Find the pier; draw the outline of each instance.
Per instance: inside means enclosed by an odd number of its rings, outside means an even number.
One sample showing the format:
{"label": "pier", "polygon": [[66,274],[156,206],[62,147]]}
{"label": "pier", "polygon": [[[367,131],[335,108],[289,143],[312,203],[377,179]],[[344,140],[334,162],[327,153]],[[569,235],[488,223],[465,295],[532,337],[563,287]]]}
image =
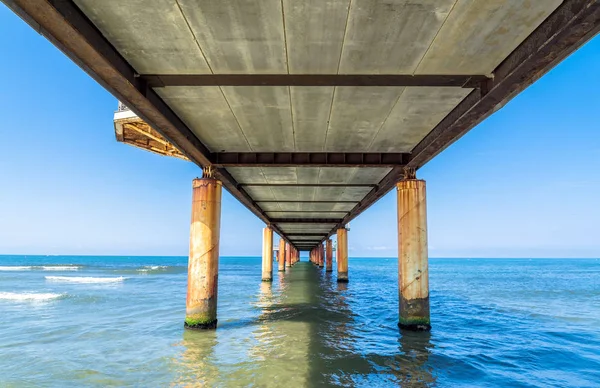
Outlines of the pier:
{"label": "pier", "polygon": [[[149,0],[141,8],[139,2],[96,1],[2,0],[6,5],[60,49],[120,101],[114,120],[116,140],[164,156],[182,158],[198,165],[200,177],[192,182],[190,246],[185,326],[191,329],[217,328],[218,265],[222,187],[264,222],[261,282],[273,281],[273,250],[277,243],[277,270],[281,275],[308,270],[331,272],[341,287],[352,287],[352,263],[348,250],[349,241],[348,224],[391,190],[396,190],[398,222],[398,326],[410,330],[430,330],[426,182],[418,178],[419,169],[555,66],[600,31],[600,0],[380,1],[355,0],[307,1],[276,0],[228,2],[215,0],[173,2]],[[295,266],[302,250],[309,252],[310,265]],[[334,272],[332,237],[336,242]],[[373,228],[391,228],[395,225],[373,225]]]}

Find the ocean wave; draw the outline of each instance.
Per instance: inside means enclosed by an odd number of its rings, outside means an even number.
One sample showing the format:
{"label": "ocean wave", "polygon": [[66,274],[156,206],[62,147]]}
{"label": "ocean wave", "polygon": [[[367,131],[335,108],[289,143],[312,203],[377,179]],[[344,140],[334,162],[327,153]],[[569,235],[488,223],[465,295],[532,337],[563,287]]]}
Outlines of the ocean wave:
{"label": "ocean wave", "polygon": [[0,266],[0,271],[19,271],[30,270],[34,268],[31,266]]}
{"label": "ocean wave", "polygon": [[0,266],[0,271],[23,271],[34,270],[55,271],[72,271],[79,270],[80,266],[74,265],[46,265],[42,266]]}
{"label": "ocean wave", "polygon": [[142,272],[155,271],[160,270],[164,270],[170,267],[163,265],[148,265],[141,268],[136,271]]}
{"label": "ocean wave", "polygon": [[52,266],[43,266],[40,268],[46,271],[75,271],[79,270],[79,266],[59,265],[56,265]]}
{"label": "ocean wave", "polygon": [[55,299],[60,298],[67,294],[47,293],[22,293],[4,292],[0,292],[0,300],[23,301],[46,301]]}
{"label": "ocean wave", "polygon": [[49,281],[58,282],[83,283],[94,284],[123,282],[127,278],[120,276],[122,277],[79,277],[57,276],[45,276],[45,279]]}

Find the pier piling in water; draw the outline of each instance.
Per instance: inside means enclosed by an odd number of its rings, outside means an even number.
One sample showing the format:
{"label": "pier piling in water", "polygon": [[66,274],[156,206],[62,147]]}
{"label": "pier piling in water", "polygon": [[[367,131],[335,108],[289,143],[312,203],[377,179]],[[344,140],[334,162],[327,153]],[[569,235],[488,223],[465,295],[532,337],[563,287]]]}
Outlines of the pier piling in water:
{"label": "pier piling in water", "polygon": [[186,307],[185,327],[192,329],[216,329],[217,321],[218,268],[221,207],[222,183],[212,178],[209,172],[208,177],[193,180],[192,213],[190,235],[190,250],[188,264],[188,281]]}
{"label": "pier piling in water", "polygon": [[327,238],[326,243],[326,272],[332,272],[332,259],[333,251],[332,240]]}
{"label": "pier piling in water", "polygon": [[413,174],[410,178],[399,182],[397,186],[398,215],[399,293],[399,327],[414,330],[430,330],[430,316],[428,270],[427,226],[426,203],[426,185],[424,180],[416,180]]}
{"label": "pier piling in water", "polygon": [[272,282],[273,260],[273,231],[271,227],[268,226],[263,229],[263,242],[262,265],[262,281],[268,282]]}
{"label": "pier piling in water", "polygon": [[348,283],[348,266],[347,229],[344,227],[337,230],[337,269],[338,273],[337,277],[337,281],[343,283]]}
{"label": "pier piling in water", "polygon": [[285,242],[282,238],[281,240],[280,238],[278,256],[279,254],[278,261],[278,271],[285,271]]}
{"label": "pier piling in water", "polygon": [[319,243],[318,247],[319,263],[319,268],[323,268],[324,266],[324,247],[322,243]]}
{"label": "pier piling in water", "polygon": [[285,266],[287,267],[291,267],[291,247],[289,243],[286,243],[285,248]]}

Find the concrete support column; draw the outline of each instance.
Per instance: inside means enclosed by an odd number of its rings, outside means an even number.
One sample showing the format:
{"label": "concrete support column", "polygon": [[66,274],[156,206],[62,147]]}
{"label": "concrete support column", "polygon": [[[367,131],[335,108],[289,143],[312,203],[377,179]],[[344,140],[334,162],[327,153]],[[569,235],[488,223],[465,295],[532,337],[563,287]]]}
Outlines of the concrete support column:
{"label": "concrete support column", "polygon": [[268,282],[272,282],[273,256],[273,230],[269,227],[263,228],[263,239],[262,274],[262,281]]}
{"label": "concrete support column", "polygon": [[332,241],[331,239],[327,239],[326,244],[326,272],[332,272],[332,258],[333,250]]}
{"label": "concrete support column", "polygon": [[426,205],[426,185],[424,180],[414,179],[414,171],[411,178],[397,183],[398,220],[399,286],[399,327],[413,330],[430,330],[430,316],[428,270],[427,224]]}
{"label": "concrete support column", "polygon": [[280,239],[279,246],[279,250],[278,255],[279,253],[278,262],[278,271],[285,271],[285,241],[282,239]]}
{"label": "concrete support column", "polygon": [[337,280],[338,282],[347,283],[348,281],[348,261],[347,234],[347,230],[345,227],[337,230],[337,272],[338,270]]}
{"label": "concrete support column", "polygon": [[214,178],[193,179],[192,211],[190,235],[190,250],[188,264],[188,283],[187,290],[185,328],[193,329],[214,329],[217,325],[218,266],[219,250],[222,184]]}
{"label": "concrete support column", "polygon": [[286,243],[286,248],[285,259],[286,267],[291,267],[291,247],[289,243]]}

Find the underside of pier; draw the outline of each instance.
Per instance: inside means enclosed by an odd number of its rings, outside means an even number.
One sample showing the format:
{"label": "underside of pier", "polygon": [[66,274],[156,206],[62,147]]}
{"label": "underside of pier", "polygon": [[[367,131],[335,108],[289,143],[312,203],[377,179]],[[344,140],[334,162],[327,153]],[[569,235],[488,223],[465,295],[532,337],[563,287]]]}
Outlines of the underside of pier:
{"label": "underside of pier", "polygon": [[309,250],[329,237],[393,188],[407,171],[418,169],[596,34],[599,28],[600,6],[598,0],[384,0],[265,0],[261,1],[181,0],[1,0],[56,45],[142,119],[146,126],[123,120],[116,125],[117,139],[154,152],[188,159],[202,167],[213,166],[215,176],[229,192],[297,249]]}

